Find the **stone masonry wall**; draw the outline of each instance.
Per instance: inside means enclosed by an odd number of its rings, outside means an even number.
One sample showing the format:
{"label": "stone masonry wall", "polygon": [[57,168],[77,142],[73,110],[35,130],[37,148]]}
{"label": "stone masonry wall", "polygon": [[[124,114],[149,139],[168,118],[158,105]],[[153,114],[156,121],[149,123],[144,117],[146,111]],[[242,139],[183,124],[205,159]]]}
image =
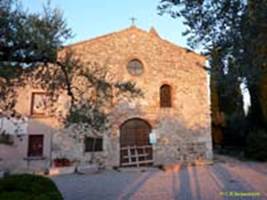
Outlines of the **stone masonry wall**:
{"label": "stone masonry wall", "polygon": [[[133,26],[124,30],[72,45],[66,47],[59,55],[65,54],[65,50],[72,50],[77,57],[86,64],[95,62],[102,66],[107,67],[114,79],[121,81],[134,81],[144,94],[144,97],[132,100],[115,99],[110,120],[113,128],[104,135],[104,151],[96,153],[96,157],[106,166],[118,166],[120,163],[120,146],[119,142],[120,134],[120,126],[127,120],[133,118],[140,118],[147,121],[151,126],[157,137],[157,142],[153,147],[153,156],[156,164],[172,163],[185,160],[208,159],[212,159],[212,155],[210,121],[210,112],[208,78],[207,73],[202,66],[205,64],[205,58],[188,50],[178,47],[171,43],[163,39],[153,30],[149,32],[144,31]],[[80,163],[89,161],[92,155],[89,153],[84,153],[84,144],[81,138],[75,139],[69,136],[70,130],[61,129],[59,124],[52,117],[44,119],[35,118],[31,119],[34,123],[30,124],[32,134],[41,133],[45,133],[49,135],[51,143],[51,147],[45,146],[48,148],[48,156],[50,160],[58,157],[66,157]],[[17,110],[29,116],[31,87],[21,88],[20,97],[17,106]],[[163,84],[167,84],[171,86],[172,92],[172,108],[160,108],[160,88]],[[128,73],[127,68],[127,63],[133,59],[138,59],[144,64],[144,71],[142,75],[138,76],[133,76]],[[48,126],[50,131],[39,129],[42,126]]]}
{"label": "stone masonry wall", "polygon": [[[176,162],[179,160],[212,159],[212,155],[210,129],[210,110],[207,72],[202,67],[205,61],[205,58],[187,50],[176,46],[160,38],[154,31],[146,32],[135,27],[130,28],[91,40],[72,45],[68,47],[84,62],[95,62],[101,65],[105,65],[117,80],[136,82],[137,87],[141,88],[144,93],[144,98],[140,98],[136,100],[128,101],[119,100],[115,101],[111,121],[113,125],[112,133],[109,138],[106,147],[108,160],[108,164],[113,165],[119,165],[119,140],[120,134],[119,129],[121,124],[127,120],[133,118],[141,118],[149,122],[156,134],[159,142],[153,146],[155,163],[159,164],[169,162]],[[172,89],[172,108],[160,108],[159,90],[162,84],[169,84]],[[126,65],[132,59],[138,59],[144,64],[144,73],[139,76],[133,76],[128,73]]]}

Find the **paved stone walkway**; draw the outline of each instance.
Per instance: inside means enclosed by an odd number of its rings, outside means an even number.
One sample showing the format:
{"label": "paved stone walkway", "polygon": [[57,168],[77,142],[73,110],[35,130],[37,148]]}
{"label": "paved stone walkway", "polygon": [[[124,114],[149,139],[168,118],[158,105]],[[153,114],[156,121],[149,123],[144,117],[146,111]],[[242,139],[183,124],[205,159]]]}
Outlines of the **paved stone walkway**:
{"label": "paved stone walkway", "polygon": [[[244,199],[248,200],[253,199],[267,199],[267,164],[262,164],[250,162],[242,162],[237,161],[233,162],[216,162],[212,165],[202,166],[192,166],[184,167],[179,170],[170,170],[166,172],[155,169],[149,169],[144,172],[138,171],[128,171],[118,172],[113,170],[101,172],[100,174],[86,175],[63,175],[52,178],[55,182],[66,200],[122,200],[126,199],[145,200],[167,200],[171,199],[188,200],[197,200]],[[242,197],[239,195],[249,195]]]}

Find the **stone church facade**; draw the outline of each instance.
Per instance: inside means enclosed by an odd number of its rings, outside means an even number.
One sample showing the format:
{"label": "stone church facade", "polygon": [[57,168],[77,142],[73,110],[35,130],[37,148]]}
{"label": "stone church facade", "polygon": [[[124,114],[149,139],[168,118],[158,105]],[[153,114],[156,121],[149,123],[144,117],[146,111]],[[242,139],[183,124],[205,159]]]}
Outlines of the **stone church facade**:
{"label": "stone church facade", "polygon": [[[96,160],[106,167],[123,166],[128,166],[128,147],[133,147],[132,154],[136,151],[141,155],[140,160],[153,165],[161,165],[183,161],[207,160],[212,159],[210,107],[209,92],[209,80],[207,72],[203,67],[206,61],[204,57],[188,50],[177,46],[161,38],[153,27],[150,31],[145,31],[133,26],[123,30],[65,47],[72,50],[82,62],[96,62],[107,67],[114,75],[115,79],[125,81],[134,81],[137,87],[141,89],[144,94],[143,98],[138,98],[131,101],[121,101],[115,102],[111,112],[110,120],[112,127],[107,133],[97,138],[88,138],[87,147],[83,140],[74,139],[67,134],[68,130],[59,129],[59,123],[52,117],[38,116],[38,107],[34,116],[32,105],[42,91],[27,85],[20,90],[16,107],[18,111],[28,117],[26,133],[19,138],[14,137],[14,145],[6,147],[0,144],[0,168],[44,169],[52,167],[54,159],[63,157],[75,163],[87,163],[92,157],[92,142],[97,145],[94,154]],[[37,149],[31,156],[30,148]],[[136,157],[131,161],[135,163]],[[146,150],[140,150],[143,146]]]}

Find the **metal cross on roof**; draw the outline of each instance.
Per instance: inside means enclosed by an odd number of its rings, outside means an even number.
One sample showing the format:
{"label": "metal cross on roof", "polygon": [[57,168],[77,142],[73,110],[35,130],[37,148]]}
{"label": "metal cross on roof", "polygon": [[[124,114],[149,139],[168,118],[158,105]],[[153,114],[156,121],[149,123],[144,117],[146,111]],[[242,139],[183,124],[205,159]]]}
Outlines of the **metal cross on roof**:
{"label": "metal cross on roof", "polygon": [[133,17],[129,19],[132,21],[132,26],[135,26],[135,23],[137,19]]}

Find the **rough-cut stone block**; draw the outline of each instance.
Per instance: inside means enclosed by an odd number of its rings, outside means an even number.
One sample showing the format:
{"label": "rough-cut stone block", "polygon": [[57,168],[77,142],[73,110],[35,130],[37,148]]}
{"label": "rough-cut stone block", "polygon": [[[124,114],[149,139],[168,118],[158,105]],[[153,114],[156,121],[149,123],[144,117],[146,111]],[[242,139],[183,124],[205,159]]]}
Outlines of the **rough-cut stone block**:
{"label": "rough-cut stone block", "polygon": [[95,164],[87,164],[89,165],[78,166],[77,168],[77,172],[83,174],[93,174],[98,172],[99,170],[97,165]]}

